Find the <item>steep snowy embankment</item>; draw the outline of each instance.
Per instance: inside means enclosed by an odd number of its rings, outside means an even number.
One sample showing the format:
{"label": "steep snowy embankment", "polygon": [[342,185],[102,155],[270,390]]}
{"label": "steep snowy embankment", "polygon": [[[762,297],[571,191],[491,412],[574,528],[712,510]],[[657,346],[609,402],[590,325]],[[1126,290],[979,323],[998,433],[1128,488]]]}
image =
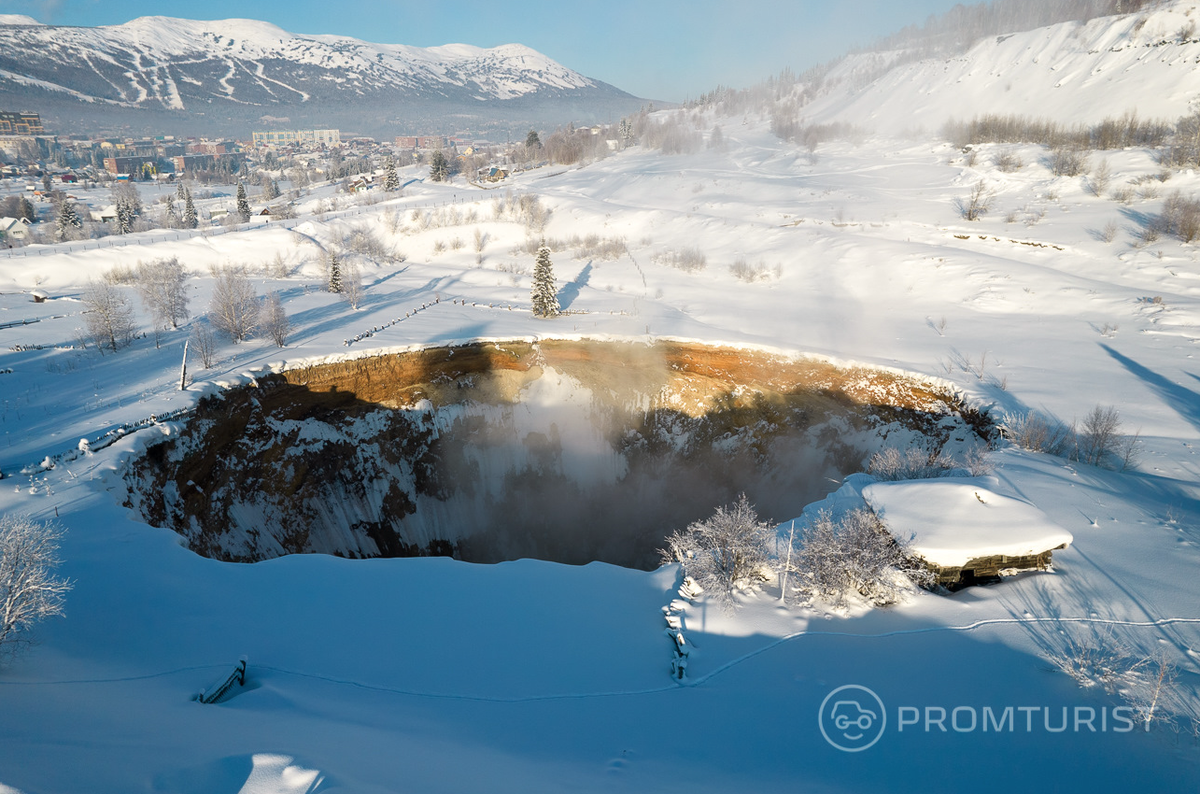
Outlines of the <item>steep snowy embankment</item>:
{"label": "steep snowy embankment", "polygon": [[1031,31],[983,39],[962,55],[900,64],[863,86],[863,75],[877,74],[887,57],[879,54],[850,55],[836,65],[825,79],[818,97],[800,111],[810,123],[846,122],[887,134],[923,128],[933,132],[949,119],[968,120],[981,114],[1013,114],[1050,119],[1067,125],[1090,124],[1126,113],[1171,121],[1200,109],[1200,5],[1186,1],[1142,13],[1094,19],[1088,23],[1069,22]]}

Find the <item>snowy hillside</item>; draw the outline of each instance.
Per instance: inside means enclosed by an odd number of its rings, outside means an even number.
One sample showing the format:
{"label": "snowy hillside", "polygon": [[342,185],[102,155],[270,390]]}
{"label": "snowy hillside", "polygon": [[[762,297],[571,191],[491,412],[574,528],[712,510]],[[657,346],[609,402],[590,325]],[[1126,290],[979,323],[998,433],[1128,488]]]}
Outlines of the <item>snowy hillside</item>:
{"label": "snowy hillside", "polygon": [[[982,147],[972,167],[949,145],[877,139],[821,146],[817,162],[771,135],[765,118],[726,131],[723,147],[671,158],[636,147],[586,168],[520,174],[502,191],[418,182],[378,203],[356,203],[325,183],[304,194],[296,221],[256,223],[219,235],[175,231],[19,250],[0,256],[0,323],[1,396],[0,507],[64,525],[63,573],[75,581],[64,616],[39,626],[40,645],[0,672],[0,783],[25,794],[56,791],[447,791],[577,791],[928,790],[928,768],[979,769],[1019,756],[1045,790],[1194,789],[1200,782],[1190,718],[1200,701],[1200,530],[1200,399],[1194,359],[1200,338],[1200,265],[1195,247],[1169,237],[1143,243],[1140,222],[1161,210],[1165,195],[1145,190],[1124,204],[1087,192],[1084,179],[1053,176],[1036,147]],[[130,462],[156,440],[181,436],[178,422],[153,421],[232,384],[254,384],[269,371],[469,339],[532,340],[551,337],[645,341],[673,337],[860,364],[954,385],[995,417],[1035,410],[1070,423],[1098,403],[1116,407],[1141,459],[1122,472],[999,443],[976,490],[1070,534],[1071,546],[1054,552],[1053,568],[950,594],[919,593],[888,609],[780,602],[779,582],[766,581],[730,616],[703,596],[688,602],[673,564],[649,573],[597,563],[578,567],[533,560],[484,565],[429,558],[358,560],[299,554],[247,565],[202,558],[126,505]],[[155,340],[148,316],[137,310],[143,337],[113,355],[76,348],[85,282],[118,266],[172,255],[186,265],[193,318],[210,304],[213,265],[248,263],[257,293],[279,292],[294,329],[283,350],[262,338],[222,347],[208,370],[193,355],[189,390],[178,391],[182,346],[197,318]],[[1141,660],[1160,653],[1175,669],[1172,728],[1115,732],[1125,694],[1077,686],[1052,660],[1096,640]],[[879,743],[847,761],[817,725],[822,699],[849,684],[870,687],[887,706],[889,723]],[[528,314],[532,261],[525,224],[510,211],[519,195],[539,196],[566,317],[541,321]],[[527,457],[554,434],[588,466],[607,466],[591,441],[571,441],[560,387],[522,390],[528,423],[505,442]],[[358,310],[323,289],[322,250],[366,229],[406,260],[360,258],[365,293]],[[897,725],[898,709],[992,709],[1039,708],[1001,732]],[[241,654],[250,656],[249,684],[223,705],[199,705],[188,698],[223,679]],[[1114,185],[1160,172],[1147,150],[1108,152]],[[965,509],[916,496],[929,536],[953,536]],[[994,211],[972,224],[953,205],[982,177],[998,188]],[[684,684],[673,681],[663,607],[693,646]],[[142,421],[110,446],[78,453],[78,441]],[[992,162],[998,151],[1015,151],[1028,165],[1003,173]],[[615,509],[572,520],[603,535]],[[1200,176],[1179,172],[1164,187],[1198,193]],[[703,268],[671,266],[692,246],[706,254]],[[1064,713],[1092,717],[1093,726],[1059,732]],[[1005,775],[972,784],[984,791],[1009,790],[1012,780]],[[787,537],[791,515],[771,514]],[[51,298],[32,303],[35,284]]]}
{"label": "snowy hillside", "polygon": [[1184,0],[1134,14],[1097,18],[1086,23],[1068,22],[1031,31],[985,38],[961,56],[907,62],[888,68],[905,53],[867,53],[848,56],[837,63],[822,80],[815,99],[801,111],[810,122],[847,122],[887,134],[922,128],[935,132],[948,119],[968,120],[982,114],[1016,114],[1074,124],[1091,124],[1132,111],[1142,118],[1175,119],[1200,109],[1200,4]]}
{"label": "snowy hillside", "polygon": [[[583,76],[520,44],[510,44],[489,49],[457,44],[425,49],[401,45],[373,44],[346,37],[296,35],[259,20],[237,19],[204,22],[164,17],[142,17],[122,25],[94,28],[30,25],[27,17],[0,17],[0,96],[20,97],[30,107],[71,97],[89,103],[158,112],[197,113],[209,117],[228,113],[243,117],[298,115],[315,120],[332,105],[342,112],[356,102],[361,131],[376,129],[388,119],[425,112],[430,105],[450,105],[479,112],[482,103],[510,103],[514,100],[569,103],[578,108],[608,108],[607,103],[634,99],[615,88]],[[74,119],[88,106],[65,105]]]}

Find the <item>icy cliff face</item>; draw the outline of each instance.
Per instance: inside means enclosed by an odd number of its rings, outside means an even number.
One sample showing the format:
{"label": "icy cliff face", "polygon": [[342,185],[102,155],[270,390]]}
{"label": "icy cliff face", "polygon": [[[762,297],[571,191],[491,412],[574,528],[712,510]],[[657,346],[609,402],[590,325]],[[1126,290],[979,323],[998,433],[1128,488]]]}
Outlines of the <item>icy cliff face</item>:
{"label": "icy cliff face", "polygon": [[825,393],[796,393],[697,376],[653,378],[630,376],[630,366],[573,361],[574,352],[553,364],[540,349],[522,353],[516,369],[495,373],[468,363],[453,371],[421,372],[425,387],[400,386],[389,406],[351,396],[353,384],[319,393],[316,384],[267,379],[204,404],[182,433],[152,448],[129,469],[130,503],[152,523],[176,529],[198,553],[226,560],[255,561],[292,553],[324,553],[350,557],[450,555],[482,563],[533,556],[572,564],[599,560],[636,567],[654,567],[663,536],[746,492],[765,517],[797,515],[805,503],[821,497],[887,435],[965,439],[970,432],[961,420],[943,413],[901,415],[894,406],[843,405]]}

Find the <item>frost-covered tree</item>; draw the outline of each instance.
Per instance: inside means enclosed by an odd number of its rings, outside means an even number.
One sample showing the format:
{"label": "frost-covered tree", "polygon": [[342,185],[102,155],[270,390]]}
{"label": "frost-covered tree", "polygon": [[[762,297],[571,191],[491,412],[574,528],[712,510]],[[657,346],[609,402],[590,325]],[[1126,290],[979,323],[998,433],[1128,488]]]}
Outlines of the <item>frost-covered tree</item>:
{"label": "frost-covered tree", "polygon": [[262,199],[265,201],[270,201],[278,197],[281,193],[277,182],[268,175],[263,173],[261,182],[262,188]]}
{"label": "frost-covered tree", "polygon": [[263,314],[263,328],[267,336],[280,348],[284,347],[291,329],[289,320],[278,292],[273,292],[268,295]]}
{"label": "frost-covered tree", "polygon": [[328,289],[329,293],[339,294],[343,292],[343,284],[341,263],[339,257],[336,253],[331,252],[328,257],[329,266]]}
{"label": "frost-covered tree", "polygon": [[182,179],[176,183],[176,198],[181,201],[185,200],[185,185]]}
{"label": "frost-covered tree", "polygon": [[395,192],[399,187],[399,179],[396,168],[394,159],[390,157],[386,161],[384,185],[385,190],[389,192]]}
{"label": "frost-covered tree", "polygon": [[212,325],[231,339],[234,343],[238,343],[250,337],[258,327],[261,307],[259,298],[246,273],[244,266],[227,266],[218,270],[215,275],[215,283],[208,318]]}
{"label": "frost-covered tree", "polygon": [[155,320],[156,334],[158,329],[176,328],[189,317],[185,269],[176,256],[139,264],[136,273],[136,287],[144,304]]}
{"label": "frost-covered tree", "polygon": [[182,222],[177,212],[173,201],[168,201],[165,219],[165,224],[167,228],[175,229],[181,227]]}
{"label": "frost-covered tree", "polygon": [[89,335],[99,349],[106,347],[115,352],[121,347],[131,343],[135,334],[132,304],[121,289],[103,281],[90,281],[81,298],[84,309],[83,315]]}
{"label": "frost-covered tree", "polygon": [[248,222],[251,216],[251,212],[246,193],[244,184],[240,180],[237,185],[236,202],[236,212],[242,223]]}
{"label": "frost-covered tree", "polygon": [[931,586],[935,579],[929,568],[909,551],[906,544],[895,538],[869,509],[861,508],[847,512],[837,520],[827,511],[820,511],[805,527],[799,548],[790,555],[793,570],[800,580],[800,588],[811,596],[838,606],[843,605],[849,597],[856,595],[878,606],[894,603],[915,585]]}
{"label": "frost-covered tree", "polygon": [[351,308],[356,310],[360,305],[363,294],[362,275],[359,266],[352,262],[348,262],[342,269],[341,294]]}
{"label": "frost-covered tree", "polygon": [[208,369],[212,368],[217,360],[217,340],[208,321],[203,320],[193,325],[190,349],[200,355],[203,368]]}
{"label": "frost-covered tree", "polygon": [[449,165],[444,154],[441,150],[435,150],[431,156],[430,165],[430,178],[436,182],[442,182],[447,180],[449,176]]}
{"label": "frost-covered tree", "polygon": [[772,525],[759,521],[755,509],[742,494],[736,503],[718,508],[710,518],[690,524],[686,529],[675,532],[666,538],[667,548],[660,551],[664,564],[678,562],[686,574],[727,608],[735,608],[734,593],[764,579],[764,573],[770,569],[771,552],[776,537]]}
{"label": "frost-covered tree", "polygon": [[27,631],[46,618],[62,614],[66,594],[72,587],[72,583],[52,573],[60,564],[58,552],[62,531],[57,525],[40,523],[19,514],[0,515],[0,659],[8,657],[28,644]]}
{"label": "frost-covered tree", "polygon": [[182,220],[183,228],[190,229],[196,229],[198,226],[198,219],[197,212],[192,197],[190,189],[184,188],[184,212]]}
{"label": "frost-covered tree", "polygon": [[59,241],[74,239],[79,233],[83,225],[73,202],[64,199],[59,205],[55,223],[55,231],[56,237]]}
{"label": "frost-covered tree", "polygon": [[538,250],[535,264],[531,294],[532,311],[535,317],[544,318],[552,318],[561,313],[556,294],[555,282],[549,248],[543,244]]}
{"label": "frost-covered tree", "polygon": [[628,118],[622,118],[618,126],[618,133],[624,149],[630,146],[635,142],[635,135],[634,128],[631,122]]}

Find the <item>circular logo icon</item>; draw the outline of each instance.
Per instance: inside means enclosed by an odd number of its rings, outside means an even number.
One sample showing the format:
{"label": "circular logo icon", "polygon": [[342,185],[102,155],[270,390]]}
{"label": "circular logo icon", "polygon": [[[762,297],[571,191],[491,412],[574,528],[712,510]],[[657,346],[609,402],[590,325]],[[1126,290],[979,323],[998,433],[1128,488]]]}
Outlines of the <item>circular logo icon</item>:
{"label": "circular logo icon", "polygon": [[886,712],[881,699],[869,688],[858,685],[844,685],[830,692],[821,703],[818,722],[822,735],[831,746],[846,752],[859,752],[872,746],[880,739],[886,726]]}

